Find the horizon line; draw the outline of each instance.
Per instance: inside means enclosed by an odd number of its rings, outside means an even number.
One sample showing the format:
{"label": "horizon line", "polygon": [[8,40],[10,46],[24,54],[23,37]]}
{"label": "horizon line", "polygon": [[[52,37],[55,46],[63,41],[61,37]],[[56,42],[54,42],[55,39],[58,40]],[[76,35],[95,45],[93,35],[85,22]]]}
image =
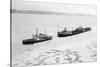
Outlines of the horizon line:
{"label": "horizon line", "polygon": [[78,13],[69,13],[65,12],[67,13],[63,12],[59,12],[51,11],[47,11],[35,10],[23,10],[25,9],[21,10],[15,9],[10,9],[10,13],[15,13],[28,14],[40,14],[44,15],[42,14],[55,15],[74,15],[87,16],[97,16],[95,15],[88,14]]}

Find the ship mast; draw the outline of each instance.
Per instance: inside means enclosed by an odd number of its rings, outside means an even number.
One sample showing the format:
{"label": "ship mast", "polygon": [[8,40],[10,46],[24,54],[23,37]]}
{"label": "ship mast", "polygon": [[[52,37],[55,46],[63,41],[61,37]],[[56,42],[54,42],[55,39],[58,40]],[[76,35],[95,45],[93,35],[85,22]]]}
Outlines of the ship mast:
{"label": "ship mast", "polygon": [[36,28],[36,37],[38,34],[38,28]]}

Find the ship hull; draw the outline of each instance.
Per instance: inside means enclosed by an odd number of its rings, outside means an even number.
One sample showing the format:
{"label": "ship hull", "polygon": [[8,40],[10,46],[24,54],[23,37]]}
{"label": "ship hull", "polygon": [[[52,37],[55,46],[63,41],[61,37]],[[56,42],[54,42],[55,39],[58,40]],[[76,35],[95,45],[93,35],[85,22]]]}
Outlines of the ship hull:
{"label": "ship hull", "polygon": [[79,34],[90,31],[92,29],[90,28],[84,28],[84,30],[76,31],[78,30],[70,31],[72,33],[65,33],[67,34],[59,32],[58,33],[58,37],[66,37],[75,35]]}
{"label": "ship hull", "polygon": [[33,39],[29,39],[23,40],[23,43],[24,45],[37,43],[47,41],[52,39],[52,37],[49,37],[49,38],[37,40]]}

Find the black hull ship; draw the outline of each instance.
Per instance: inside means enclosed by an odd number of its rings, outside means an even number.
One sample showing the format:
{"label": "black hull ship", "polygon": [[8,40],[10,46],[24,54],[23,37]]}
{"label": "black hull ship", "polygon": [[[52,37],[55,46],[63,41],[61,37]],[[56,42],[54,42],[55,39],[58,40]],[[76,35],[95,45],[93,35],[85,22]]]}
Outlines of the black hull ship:
{"label": "black hull ship", "polygon": [[26,44],[32,44],[42,42],[47,41],[52,39],[52,36],[49,36],[45,34],[41,33],[40,34],[36,33],[37,34],[33,35],[33,38],[23,40],[23,44],[25,45]]}
{"label": "black hull ship", "polygon": [[66,27],[63,31],[59,32],[58,31],[58,35],[57,33],[58,37],[64,37],[76,35],[82,33],[90,31],[92,29],[90,27],[82,28],[84,27],[79,27],[74,30],[70,31],[66,30]]}

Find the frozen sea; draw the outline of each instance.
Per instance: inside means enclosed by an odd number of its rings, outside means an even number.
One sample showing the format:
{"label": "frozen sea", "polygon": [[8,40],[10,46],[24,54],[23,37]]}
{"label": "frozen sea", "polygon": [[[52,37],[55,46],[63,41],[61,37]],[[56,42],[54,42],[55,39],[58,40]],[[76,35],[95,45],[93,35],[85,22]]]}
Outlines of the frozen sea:
{"label": "frozen sea", "polygon": [[[12,65],[16,67],[22,66],[24,67],[38,65],[55,64],[71,63],[82,62],[91,62],[96,61],[96,27],[96,16],[91,16],[73,15],[52,15],[34,14],[23,14],[13,13],[12,16]],[[23,45],[22,42],[23,39],[31,38],[33,33],[34,35],[37,27],[39,31],[40,32],[45,33],[49,35],[53,36],[53,39],[49,41],[33,44],[27,45]],[[91,31],[77,35],[63,38],[58,38],[57,36],[57,32],[63,30],[64,26],[65,27],[69,30],[72,30],[79,26],[81,26],[80,25],[84,27],[91,27],[92,29]],[[80,58],[78,60],[80,61],[73,61],[73,57],[74,59],[76,57]],[[63,60],[64,59],[63,56],[67,57],[67,61]],[[78,54],[73,54],[76,52]],[[55,54],[58,53],[59,55]],[[66,56],[64,55],[69,54]],[[42,58],[43,59],[40,59],[38,58]],[[57,60],[54,60],[55,59]]]}

